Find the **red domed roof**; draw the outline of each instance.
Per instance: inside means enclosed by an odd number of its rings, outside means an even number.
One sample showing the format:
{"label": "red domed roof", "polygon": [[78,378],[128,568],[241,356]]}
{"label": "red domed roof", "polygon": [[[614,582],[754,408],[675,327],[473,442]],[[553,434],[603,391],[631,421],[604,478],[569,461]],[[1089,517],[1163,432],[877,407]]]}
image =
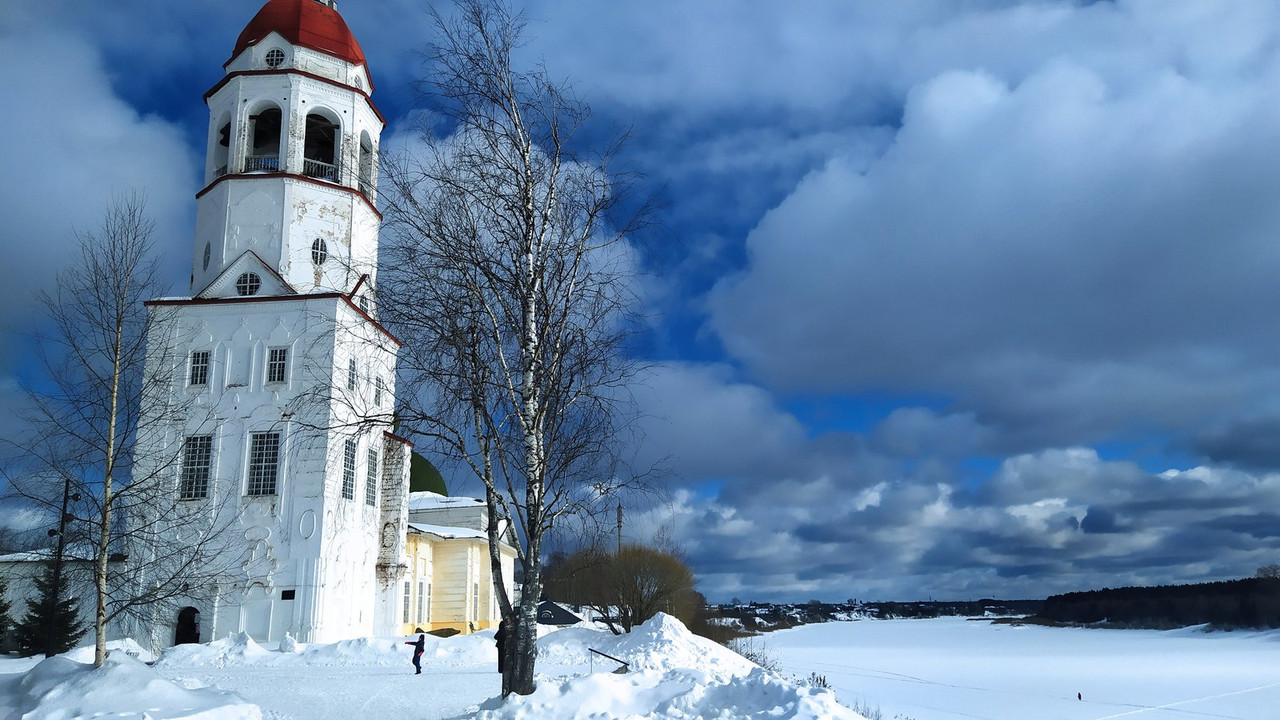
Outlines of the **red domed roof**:
{"label": "red domed roof", "polygon": [[232,58],[239,56],[241,52],[265,38],[271,32],[276,32],[292,44],[306,47],[335,56],[353,64],[365,64],[365,58],[362,50],[338,12],[320,0],[269,0],[248,24],[237,40]]}

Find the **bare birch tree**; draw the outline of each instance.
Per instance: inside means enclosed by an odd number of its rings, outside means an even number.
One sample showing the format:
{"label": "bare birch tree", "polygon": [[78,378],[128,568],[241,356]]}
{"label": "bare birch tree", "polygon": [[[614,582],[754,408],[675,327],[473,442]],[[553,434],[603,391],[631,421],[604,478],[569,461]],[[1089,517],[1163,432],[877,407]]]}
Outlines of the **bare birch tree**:
{"label": "bare birch tree", "polygon": [[[217,581],[227,569],[216,560],[222,553],[220,536],[227,523],[179,500],[177,482],[184,449],[181,441],[161,441],[172,419],[197,410],[168,391],[173,375],[144,373],[148,357],[157,367],[182,363],[163,308],[149,313],[142,303],[161,289],[158,261],[151,246],[154,227],[139,194],[118,198],[106,210],[98,230],[77,233],[78,253],[58,276],[55,290],[41,295],[51,328],[37,337],[46,376],[30,388],[29,437],[21,442],[22,464],[5,472],[12,487],[24,497],[52,511],[61,529],[55,561],[61,563],[64,551],[91,563],[88,583],[94,599],[95,666],[105,661],[107,624],[132,618],[147,628],[165,602]],[[181,543],[161,542],[167,528],[196,527]],[[162,408],[153,423],[144,422],[143,403]],[[147,457],[136,456],[140,445],[152,449]]]}
{"label": "bare birch tree", "polygon": [[[469,468],[485,486],[493,580],[508,634],[503,691],[527,694],[534,690],[536,612],[541,593],[542,540],[559,518],[608,510],[605,498],[637,481],[618,460],[621,436],[630,426],[628,385],[640,367],[624,351],[634,327],[635,276],[626,239],[646,213],[631,212],[620,222],[632,178],[610,172],[621,138],[590,157],[577,152],[577,134],[590,110],[540,68],[522,72],[511,64],[525,21],[500,0],[461,0],[455,16],[432,13],[438,32],[428,72],[433,108],[453,131],[446,138],[425,127],[422,152],[383,158],[388,187],[382,196],[387,222],[383,243],[383,312],[403,342],[400,393],[402,431],[430,439],[432,448]],[[515,525],[523,574],[518,606],[512,607],[499,567],[498,542],[508,519]]]}

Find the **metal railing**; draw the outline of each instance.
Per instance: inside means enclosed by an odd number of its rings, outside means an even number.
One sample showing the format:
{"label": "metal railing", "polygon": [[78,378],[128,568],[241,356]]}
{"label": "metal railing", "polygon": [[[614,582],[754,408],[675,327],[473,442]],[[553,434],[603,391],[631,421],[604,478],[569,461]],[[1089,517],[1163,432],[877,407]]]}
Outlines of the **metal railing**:
{"label": "metal railing", "polygon": [[[344,173],[343,168],[338,164],[304,158],[303,175],[337,184],[347,185],[353,181],[358,190],[373,202],[376,194],[376,189],[372,179],[366,176],[351,177],[355,174],[349,171]],[[280,172],[284,170],[279,155],[249,155],[244,160],[242,173],[263,172]],[[230,171],[230,167],[223,165],[214,170],[214,179],[226,176]]]}
{"label": "metal railing", "polygon": [[308,159],[304,159],[304,163],[303,174],[309,177],[326,180],[330,182],[338,183],[339,169],[337,165],[316,160]]}
{"label": "metal railing", "polygon": [[244,172],[266,171],[277,172],[280,170],[280,161],[278,155],[250,155],[245,158],[244,168]]}

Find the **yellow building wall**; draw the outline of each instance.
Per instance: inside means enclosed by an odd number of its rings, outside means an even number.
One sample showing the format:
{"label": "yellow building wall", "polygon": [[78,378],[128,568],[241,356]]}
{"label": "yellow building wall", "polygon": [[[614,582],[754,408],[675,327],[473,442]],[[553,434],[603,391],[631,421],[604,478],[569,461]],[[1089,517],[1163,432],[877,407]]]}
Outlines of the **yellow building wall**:
{"label": "yellow building wall", "polygon": [[[500,605],[493,590],[487,541],[475,539],[442,539],[435,536],[410,533],[405,547],[410,569],[399,587],[402,634],[407,635],[451,629],[463,634],[496,627],[500,619]],[[513,549],[502,546],[504,580],[511,592],[515,553]],[[405,583],[408,583],[408,611],[405,611]]]}

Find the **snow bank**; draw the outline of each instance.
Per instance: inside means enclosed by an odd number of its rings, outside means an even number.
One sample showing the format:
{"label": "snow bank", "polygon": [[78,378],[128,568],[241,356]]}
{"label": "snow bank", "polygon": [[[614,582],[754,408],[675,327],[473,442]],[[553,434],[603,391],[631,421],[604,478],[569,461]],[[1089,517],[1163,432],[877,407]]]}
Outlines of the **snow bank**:
{"label": "snow bank", "polygon": [[230,667],[256,663],[268,659],[273,653],[259,645],[246,633],[241,633],[219,641],[202,644],[183,644],[167,649],[156,662],[157,666],[163,667],[168,665],[191,666]]}
{"label": "snow bank", "polygon": [[[544,718],[767,718],[803,720],[825,718],[856,720],[861,717],[838,704],[834,693],[786,681],[716,643],[692,634],[676,618],[660,613],[630,633],[618,636],[582,624],[551,633],[539,641],[538,689],[528,697],[512,696],[504,703],[493,701],[478,709],[485,720],[530,720]],[[620,675],[610,672],[614,665],[597,656],[594,673],[587,673],[591,648],[629,663],[632,672]]]}
{"label": "snow bank", "polygon": [[[155,659],[153,654],[131,638],[109,641],[106,645],[109,654],[117,651],[146,663],[152,663]],[[86,646],[69,651],[61,656],[81,663],[93,664],[96,649],[92,646]]]}
{"label": "snow bank", "polygon": [[666,671],[683,668],[701,669],[713,674],[729,676],[749,673],[758,666],[740,655],[712,641],[690,633],[679,620],[661,612],[627,634],[615,636],[611,633],[588,628],[581,624],[549,634],[539,641],[539,667],[544,664],[577,666],[589,663],[590,648],[628,662],[633,671],[644,670]]}
{"label": "snow bank", "polygon": [[544,683],[530,696],[512,696],[501,706],[483,709],[475,716],[484,720],[539,720],[550,717],[566,720],[609,718],[624,720],[643,718],[664,718],[672,720],[689,720],[705,718],[823,720],[866,720],[838,703],[830,691],[805,687],[784,681],[764,669],[756,668],[745,675],[722,677],[692,669],[662,671],[648,670],[624,675],[594,674],[574,679],[561,685]]}
{"label": "snow bank", "polygon": [[45,659],[25,674],[0,677],[0,716],[30,720],[62,720],[68,718],[145,718],[152,720],[261,720],[262,714],[258,706],[246,703],[234,694],[208,689],[188,690],[160,677],[148,666],[124,652],[115,652],[109,655],[102,668],[95,670],[93,666],[60,656]]}

